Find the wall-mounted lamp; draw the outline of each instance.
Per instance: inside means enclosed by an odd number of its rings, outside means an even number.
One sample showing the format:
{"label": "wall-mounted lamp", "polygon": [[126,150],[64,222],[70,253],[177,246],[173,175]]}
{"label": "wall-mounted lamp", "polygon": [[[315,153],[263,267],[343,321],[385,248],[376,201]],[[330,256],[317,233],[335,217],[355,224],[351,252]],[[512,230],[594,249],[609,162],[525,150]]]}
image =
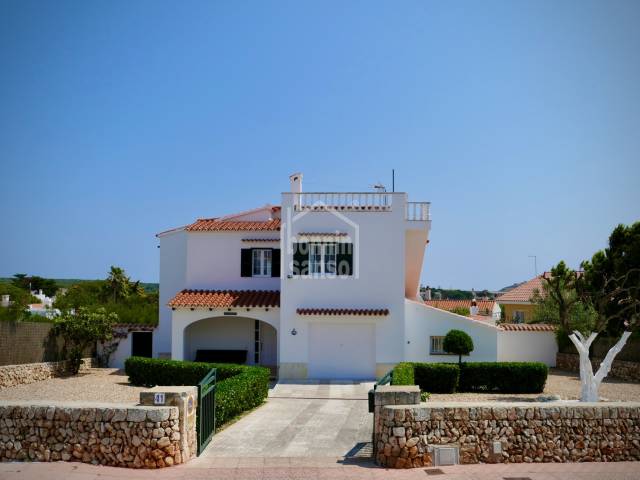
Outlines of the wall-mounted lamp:
{"label": "wall-mounted lamp", "polygon": [[295,336],[296,334],[297,336],[297,331],[294,327],[291,331],[291,335]]}

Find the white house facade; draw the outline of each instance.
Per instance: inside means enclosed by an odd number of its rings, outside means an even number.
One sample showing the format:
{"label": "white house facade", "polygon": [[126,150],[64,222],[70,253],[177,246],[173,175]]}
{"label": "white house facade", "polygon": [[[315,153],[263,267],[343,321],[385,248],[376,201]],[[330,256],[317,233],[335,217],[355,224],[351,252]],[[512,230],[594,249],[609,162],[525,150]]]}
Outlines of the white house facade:
{"label": "white house facade", "polygon": [[198,220],[186,226],[160,233],[160,317],[153,344],[153,356],[187,360],[228,361],[269,366],[281,379],[324,378],[372,379],[383,375],[400,361],[457,361],[440,350],[441,337],[453,328],[463,329],[471,335],[476,346],[469,360],[504,360],[500,327],[426,306],[419,296],[419,280],[431,225],[428,202],[409,202],[406,193],[372,192],[302,192],[302,173],[290,176],[291,192],[283,193],[280,206],[267,206],[225,217]]}

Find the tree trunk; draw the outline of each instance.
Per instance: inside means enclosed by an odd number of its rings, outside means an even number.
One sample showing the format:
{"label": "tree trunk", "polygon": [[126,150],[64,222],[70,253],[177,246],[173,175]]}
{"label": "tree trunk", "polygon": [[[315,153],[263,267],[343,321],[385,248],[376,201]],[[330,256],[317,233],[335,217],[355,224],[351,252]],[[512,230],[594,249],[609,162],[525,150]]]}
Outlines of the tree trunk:
{"label": "tree trunk", "polygon": [[583,335],[578,331],[574,331],[569,337],[578,351],[580,362],[581,394],[581,402],[595,402],[599,401],[599,388],[603,379],[607,376],[612,366],[613,361],[618,353],[620,352],[631,334],[631,332],[624,332],[622,336],[614,346],[608,351],[599,368],[594,376],[591,363],[589,357],[589,350],[591,345],[597,336],[598,332],[592,332],[589,337],[585,339]]}

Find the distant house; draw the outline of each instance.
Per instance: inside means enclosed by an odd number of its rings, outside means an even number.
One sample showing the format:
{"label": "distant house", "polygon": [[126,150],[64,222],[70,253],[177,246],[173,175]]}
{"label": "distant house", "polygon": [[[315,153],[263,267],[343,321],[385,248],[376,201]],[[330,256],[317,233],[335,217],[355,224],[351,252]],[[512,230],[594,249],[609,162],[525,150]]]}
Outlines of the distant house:
{"label": "distant house", "polygon": [[505,308],[505,322],[512,323],[527,323],[532,321],[535,308],[535,305],[532,300],[535,291],[543,292],[543,278],[548,278],[550,274],[548,271],[512,289],[496,298],[497,303]]}
{"label": "distant house", "polygon": [[443,310],[454,312],[457,310],[465,308],[469,310],[470,316],[478,320],[495,322],[500,319],[501,313],[501,309],[497,302],[490,300],[425,300],[425,304]]}

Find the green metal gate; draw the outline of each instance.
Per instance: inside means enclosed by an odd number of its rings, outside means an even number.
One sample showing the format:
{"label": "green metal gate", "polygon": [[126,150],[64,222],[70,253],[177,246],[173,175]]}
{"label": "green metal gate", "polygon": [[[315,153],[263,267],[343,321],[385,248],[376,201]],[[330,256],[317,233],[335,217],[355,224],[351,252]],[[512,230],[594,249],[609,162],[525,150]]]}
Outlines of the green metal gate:
{"label": "green metal gate", "polygon": [[215,432],[216,380],[216,369],[212,368],[209,372],[198,384],[198,397],[197,420],[196,424],[197,430],[198,454],[199,456],[211,440]]}

